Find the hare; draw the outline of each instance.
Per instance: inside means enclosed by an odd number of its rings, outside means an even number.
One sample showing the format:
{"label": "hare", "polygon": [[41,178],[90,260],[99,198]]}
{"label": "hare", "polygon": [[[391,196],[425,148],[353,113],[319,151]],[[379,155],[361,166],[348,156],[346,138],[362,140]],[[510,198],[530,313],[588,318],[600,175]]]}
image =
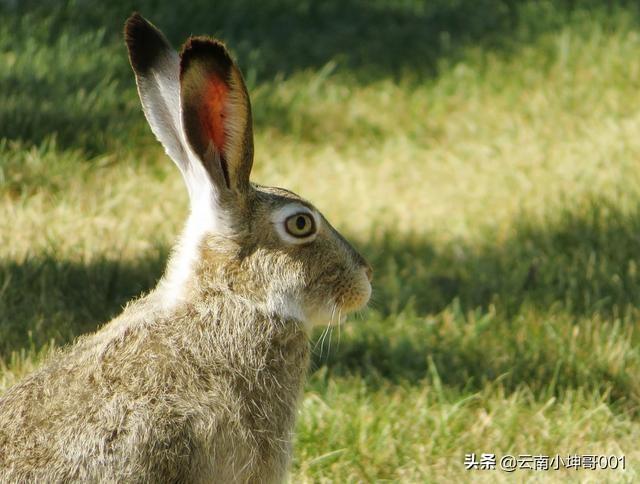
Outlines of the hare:
{"label": "hare", "polygon": [[0,482],[278,482],[286,478],[298,400],[306,375],[309,357],[309,330],[314,324],[331,322],[333,314],[344,314],[365,306],[371,293],[371,267],[310,203],[285,189],[257,185],[248,181],[254,157],[250,101],[241,73],[222,43],[212,38],[191,37],[177,55],[161,32],[138,14],[133,14],[125,24],[125,38],[143,109],[151,129],[182,173],[190,198],[190,215],[163,277],[152,292],[128,304],[122,314],[97,331],[50,357],[45,365],[0,396]]}

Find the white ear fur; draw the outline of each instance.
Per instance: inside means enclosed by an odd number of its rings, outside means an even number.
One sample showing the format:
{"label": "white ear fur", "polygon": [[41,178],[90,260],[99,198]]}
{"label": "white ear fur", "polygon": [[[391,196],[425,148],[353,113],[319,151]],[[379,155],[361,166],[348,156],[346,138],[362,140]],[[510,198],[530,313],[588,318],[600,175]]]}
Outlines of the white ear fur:
{"label": "white ear fur", "polygon": [[213,232],[224,232],[228,224],[218,202],[218,194],[209,174],[198,157],[187,143],[182,125],[180,94],[180,58],[161,32],[138,14],[133,14],[127,21],[125,27],[125,37],[144,113],[154,134],[181,172],[189,193],[191,212],[176,250],[172,256],[167,272],[161,283],[164,308],[172,307],[183,299],[188,281],[192,274],[199,255],[199,248],[205,234]]}
{"label": "white ear fur", "polygon": [[215,203],[215,191],[208,174],[199,159],[191,151],[185,139],[181,118],[179,72],[180,74],[180,59],[177,53],[170,45],[162,33],[138,14],[133,14],[127,21],[125,28],[125,37],[129,51],[130,60],[135,74],[136,82],[144,113],[153,133],[160,142],[169,156],[179,168],[188,190],[192,209],[196,203],[202,203],[204,197],[208,197]]}
{"label": "white ear fur", "polygon": [[138,90],[144,113],[153,132],[183,174],[188,170],[189,162],[188,154],[185,149],[180,121],[179,86],[178,78],[179,70],[179,58],[176,52],[167,50],[162,55],[154,66],[144,75],[136,74]]}

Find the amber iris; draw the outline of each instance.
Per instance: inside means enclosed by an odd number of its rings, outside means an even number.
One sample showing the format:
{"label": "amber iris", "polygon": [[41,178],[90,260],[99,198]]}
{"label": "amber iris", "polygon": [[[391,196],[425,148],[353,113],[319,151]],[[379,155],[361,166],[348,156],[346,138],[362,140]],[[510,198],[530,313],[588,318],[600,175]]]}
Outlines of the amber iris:
{"label": "amber iris", "polygon": [[298,213],[288,217],[285,221],[285,230],[291,235],[295,237],[302,238],[309,236],[316,232],[315,222],[312,216],[307,213]]}

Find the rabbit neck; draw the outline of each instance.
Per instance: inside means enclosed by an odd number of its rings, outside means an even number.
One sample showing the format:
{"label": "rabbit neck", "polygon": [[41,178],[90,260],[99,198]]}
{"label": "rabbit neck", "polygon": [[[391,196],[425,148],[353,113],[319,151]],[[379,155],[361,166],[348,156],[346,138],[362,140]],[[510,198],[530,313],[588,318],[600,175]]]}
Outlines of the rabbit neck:
{"label": "rabbit neck", "polygon": [[282,387],[297,392],[304,378],[307,366],[309,349],[308,338],[302,327],[294,320],[287,320],[267,314],[244,301],[225,299],[209,301],[207,305],[195,308],[190,320],[194,326],[200,327],[201,337],[195,349],[199,352],[203,361],[213,357],[217,370],[226,369],[229,374],[242,375],[241,380],[251,387],[260,387],[259,383],[266,377],[287,380],[281,381]]}
{"label": "rabbit neck", "polygon": [[157,288],[158,292],[162,293],[162,306],[164,310],[170,311],[178,307],[187,301],[196,284],[196,271],[201,262],[203,247],[207,234],[224,232],[224,228],[230,225],[223,215],[215,213],[209,205],[207,196],[213,196],[205,194],[205,198],[198,203],[192,203],[191,212],[178,242],[173,250],[164,275]]}

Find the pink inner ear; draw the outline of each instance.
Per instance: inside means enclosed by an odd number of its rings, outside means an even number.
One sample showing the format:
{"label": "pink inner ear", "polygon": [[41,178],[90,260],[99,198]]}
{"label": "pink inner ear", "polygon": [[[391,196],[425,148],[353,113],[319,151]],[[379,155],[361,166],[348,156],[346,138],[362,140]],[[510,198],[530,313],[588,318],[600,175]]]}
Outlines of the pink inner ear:
{"label": "pink inner ear", "polygon": [[212,143],[221,154],[224,147],[225,139],[224,121],[226,116],[225,109],[226,100],[229,89],[225,82],[217,76],[212,76],[206,83],[204,91],[204,97],[200,114],[200,120],[204,133]]}

